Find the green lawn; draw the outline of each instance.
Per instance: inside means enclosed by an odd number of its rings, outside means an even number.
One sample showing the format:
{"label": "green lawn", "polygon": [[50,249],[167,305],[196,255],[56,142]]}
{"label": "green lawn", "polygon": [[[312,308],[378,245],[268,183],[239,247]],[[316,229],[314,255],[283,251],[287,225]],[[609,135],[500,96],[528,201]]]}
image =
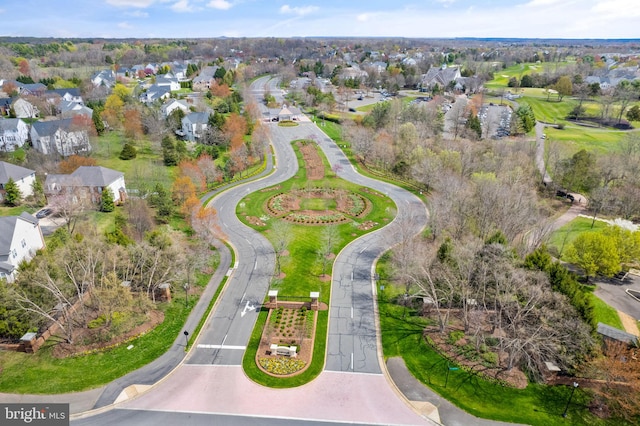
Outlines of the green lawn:
{"label": "green lawn", "polygon": [[547,135],[547,144],[553,141],[557,141],[561,143],[561,148],[563,156],[570,156],[583,149],[599,154],[612,153],[620,150],[621,143],[627,136],[629,132],[596,128],[581,127],[574,124],[569,124],[563,129],[557,129],[549,127],[544,130]]}
{"label": "green lawn", "polygon": [[588,293],[589,297],[592,301],[594,308],[594,315],[596,319],[596,322],[600,322],[624,331],[625,329],[622,323],[619,315],[617,310],[607,304],[594,294],[592,293]]}
{"label": "green lawn", "polygon": [[548,244],[550,248],[555,249],[557,253],[562,254],[568,245],[570,245],[579,234],[585,232],[600,232],[609,225],[602,221],[596,220],[593,225],[593,228],[591,227],[592,219],[584,217],[578,217],[552,233]]}
{"label": "green lawn", "polygon": [[143,185],[149,187],[153,187],[156,183],[160,183],[166,186],[170,186],[173,179],[173,175],[174,168],[164,166],[162,157],[159,147],[154,147],[151,142],[145,139],[135,141],[134,144],[138,152],[137,157],[131,160],[121,160],[118,157],[126,140],[119,132],[105,132],[105,134],[96,138],[92,141],[93,151],[93,156],[96,160],[98,165],[120,171],[124,173],[128,188],[138,188]]}
{"label": "green lawn", "polygon": [[[363,231],[357,226],[365,221],[372,221],[377,223],[376,229],[391,221],[395,213],[395,204],[388,198],[374,191],[365,191],[360,187],[344,180],[335,177],[320,149],[316,147],[325,164],[325,176],[324,180],[309,182],[306,178],[306,171],[300,154],[296,148],[300,168],[297,175],[273,188],[253,193],[242,199],[238,205],[237,212],[238,217],[249,226],[246,216],[260,217],[266,219],[265,226],[252,226],[257,230],[264,233],[267,238],[274,239],[271,232],[272,224],[279,219],[269,218],[264,209],[267,200],[278,193],[287,192],[295,188],[305,188],[309,185],[316,187],[328,187],[347,190],[367,198],[371,203],[372,209],[366,217],[355,219],[337,226],[340,236],[339,244],[335,246],[333,253],[335,254],[350,241],[370,231]],[[321,302],[329,303],[330,282],[321,280],[323,262],[318,255],[318,246],[322,238],[323,226],[301,225],[290,223],[291,241],[287,247],[288,255],[281,258],[282,267],[285,277],[280,281],[275,281],[273,286],[279,290],[279,297],[289,297],[308,296],[310,291],[320,291]],[[335,206],[335,199],[304,199],[301,209],[323,210]],[[330,264],[324,272],[331,274]]]}
{"label": "green lawn", "polygon": [[[185,304],[181,302],[180,295],[176,295],[173,303],[158,305],[165,313],[165,320],[150,332],[131,341],[112,349],[87,355],[58,359],[51,356],[51,352],[53,341],[34,354],[0,351],[0,363],[2,370],[0,377],[0,392],[39,394],[56,394],[81,391],[97,387],[112,381],[151,362],[167,351],[173,342],[180,333],[189,311],[196,302],[195,297],[189,299],[189,309],[185,309]],[[128,345],[133,345],[133,349],[127,349]]]}
{"label": "green lawn", "polygon": [[[338,241],[331,252],[337,255],[344,246],[355,238],[379,228],[393,219],[397,208],[392,200],[376,191],[368,190],[336,177],[329,169],[329,165],[320,148],[315,146],[325,165],[325,179],[308,182],[302,157],[294,143],[300,169],[296,176],[274,187],[253,193],[241,200],[237,207],[237,215],[246,224],[261,232],[269,239],[274,240],[273,223],[282,219],[271,218],[264,209],[268,199],[277,194],[311,186],[324,188],[328,187],[347,190],[361,195],[370,201],[372,208],[364,218],[352,218],[346,223],[336,225],[339,234]],[[281,257],[281,267],[284,277],[273,281],[271,287],[278,290],[278,297],[284,300],[288,299],[307,298],[310,291],[320,291],[320,301],[328,304],[330,300],[331,281],[321,278],[321,274],[331,275],[332,261],[326,262],[319,256],[318,251],[325,225],[306,225],[289,223],[289,234],[291,239],[286,248],[288,255]],[[328,315],[328,311],[320,311],[316,330],[313,360],[311,366],[302,374],[289,378],[274,378],[262,372],[255,364],[255,354],[266,318],[267,312],[261,313],[243,362],[245,371],[253,380],[269,386],[280,387],[298,386],[311,380],[321,371],[324,361]],[[308,205],[301,207],[311,209],[325,209],[334,205],[335,200],[319,199],[304,200]],[[246,216],[259,217],[265,221],[265,226],[252,226]],[[372,221],[378,224],[372,229],[364,231],[358,227],[365,221]]]}

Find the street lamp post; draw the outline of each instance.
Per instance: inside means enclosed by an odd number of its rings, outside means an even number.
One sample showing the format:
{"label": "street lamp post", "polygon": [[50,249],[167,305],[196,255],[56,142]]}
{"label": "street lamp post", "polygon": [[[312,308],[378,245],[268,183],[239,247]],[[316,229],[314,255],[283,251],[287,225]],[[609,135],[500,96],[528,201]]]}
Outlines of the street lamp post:
{"label": "street lamp post", "polygon": [[188,348],[188,338],[189,334],[188,331],[185,330],[183,333],[185,337],[186,344],[185,347],[185,352]]}
{"label": "street lamp post", "polygon": [[566,418],[567,416],[567,412],[573,396],[575,391],[578,387],[580,385],[576,382],[573,382],[573,385],[571,393],[566,405],[565,409],[562,415],[562,416]]}

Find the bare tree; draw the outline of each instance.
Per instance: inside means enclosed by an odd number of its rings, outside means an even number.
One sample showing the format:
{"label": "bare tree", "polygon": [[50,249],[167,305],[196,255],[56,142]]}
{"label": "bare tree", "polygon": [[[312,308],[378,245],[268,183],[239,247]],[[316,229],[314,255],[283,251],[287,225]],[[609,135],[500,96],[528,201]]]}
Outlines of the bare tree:
{"label": "bare tree", "polygon": [[291,229],[291,225],[283,220],[275,219],[271,228],[272,236],[271,240],[273,241],[276,259],[276,269],[274,273],[276,277],[280,275],[282,263],[281,257],[287,248],[292,238]]}

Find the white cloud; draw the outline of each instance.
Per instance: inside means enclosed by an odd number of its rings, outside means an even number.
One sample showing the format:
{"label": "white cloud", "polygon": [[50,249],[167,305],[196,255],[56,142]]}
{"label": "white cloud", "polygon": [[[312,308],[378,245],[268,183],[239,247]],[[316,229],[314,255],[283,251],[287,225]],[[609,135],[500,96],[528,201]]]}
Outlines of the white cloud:
{"label": "white cloud", "polygon": [[441,4],[445,7],[447,7],[451,5],[457,1],[455,0],[437,0],[435,1]]}
{"label": "white cloud", "polygon": [[130,7],[145,8],[150,6],[157,1],[155,0],[105,0],[108,4],[119,7]]}
{"label": "white cloud", "polygon": [[189,0],[179,0],[171,6],[171,9],[175,11],[176,12],[190,12],[194,10],[193,6],[189,4]]}
{"label": "white cloud", "polygon": [[133,27],[129,24],[129,23],[125,21],[126,22],[121,22],[117,24],[118,27],[124,29],[129,29]]}
{"label": "white cloud", "polygon": [[233,5],[233,4],[226,0],[212,0],[206,5],[209,7],[216,9],[223,10],[227,10],[234,6]]}
{"label": "white cloud", "polygon": [[280,14],[292,14],[296,15],[301,16],[307,15],[316,11],[319,9],[317,6],[308,6],[298,7],[296,6],[292,7],[288,5],[283,5],[280,9]]}
{"label": "white cloud", "polygon": [[637,0],[609,0],[605,1],[598,1],[592,9],[593,13],[600,15],[605,15],[609,18],[628,18],[640,15],[640,11],[637,5]]}
{"label": "white cloud", "polygon": [[150,15],[148,13],[140,10],[134,10],[136,11],[127,12],[123,13],[127,16],[138,18],[146,18]]}

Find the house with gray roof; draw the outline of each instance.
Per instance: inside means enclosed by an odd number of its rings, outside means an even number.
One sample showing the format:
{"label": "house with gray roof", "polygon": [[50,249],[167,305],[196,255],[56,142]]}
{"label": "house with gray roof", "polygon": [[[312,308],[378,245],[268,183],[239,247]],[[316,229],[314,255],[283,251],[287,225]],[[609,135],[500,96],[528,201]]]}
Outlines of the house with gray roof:
{"label": "house with gray roof", "polygon": [[458,67],[448,67],[444,65],[438,68],[434,67],[429,69],[427,73],[422,75],[420,85],[421,88],[426,89],[433,89],[436,85],[442,88],[447,88],[451,83],[456,81],[461,77],[460,68]]}
{"label": "house with gray roof", "polygon": [[72,101],[61,100],[58,106],[58,110],[63,118],[72,118],[76,116],[81,115],[91,118],[93,114],[93,110],[90,108],[85,106],[84,104]]}
{"label": "house with gray roof", "polygon": [[94,87],[105,86],[111,89],[116,83],[116,77],[114,71],[109,69],[105,69],[94,73],[91,77],[91,81]]}
{"label": "house with gray roof", "polygon": [[80,92],[80,88],[69,88],[65,89],[55,89],[47,90],[44,95],[47,99],[60,97],[61,100],[69,102],[83,103],[83,99]]}
{"label": "house with gray roof", "polygon": [[189,106],[187,102],[183,100],[170,99],[161,106],[161,110],[162,118],[165,119],[171,115],[176,109],[182,110],[185,114],[189,112]]}
{"label": "house with gray roof", "polygon": [[193,112],[186,115],[182,120],[182,130],[184,138],[189,141],[195,141],[201,138],[204,133],[208,127],[208,122],[210,114],[207,112]]}
{"label": "house with gray roof", "polygon": [[36,178],[34,170],[26,168],[2,161],[0,161],[0,195],[3,200],[4,189],[9,180],[12,179],[17,185],[23,197],[27,197],[33,194],[32,188]]}
{"label": "house with gray roof", "polygon": [[207,66],[201,70],[198,76],[193,79],[193,91],[204,91],[209,90],[214,79],[215,74],[219,67],[217,66]]}
{"label": "house with gray roof", "polygon": [[45,243],[39,223],[39,219],[24,211],[21,215],[0,217],[0,278],[3,278],[10,282],[14,281],[19,264],[24,261],[29,261],[35,256],[36,252],[44,247]]}
{"label": "house with gray roof", "polygon": [[160,101],[168,99],[171,95],[171,90],[170,86],[165,86],[151,85],[144,91],[139,95],[139,101],[143,103],[148,104],[152,103],[156,101]]}
{"label": "house with gray roof", "polygon": [[45,180],[44,191],[48,201],[55,204],[55,199],[66,194],[73,193],[74,197],[88,201],[92,203],[99,203],[103,191],[108,187],[114,196],[114,200],[115,204],[122,204],[126,199],[127,194],[124,173],[119,171],[99,166],[81,166],[70,174],[49,174]]}
{"label": "house with gray roof", "polygon": [[5,119],[0,119],[0,151],[7,152],[13,152],[17,148],[22,147],[27,141],[29,134],[29,129],[27,124],[22,119],[16,118],[7,118]]}
{"label": "house with gray roof", "polygon": [[76,128],[72,124],[72,118],[65,118],[67,119],[44,121],[40,121],[33,123],[30,131],[31,141],[34,149],[44,154],[49,155],[55,153],[65,157],[75,154],[87,153],[91,151],[91,147],[88,133],[86,129]]}

